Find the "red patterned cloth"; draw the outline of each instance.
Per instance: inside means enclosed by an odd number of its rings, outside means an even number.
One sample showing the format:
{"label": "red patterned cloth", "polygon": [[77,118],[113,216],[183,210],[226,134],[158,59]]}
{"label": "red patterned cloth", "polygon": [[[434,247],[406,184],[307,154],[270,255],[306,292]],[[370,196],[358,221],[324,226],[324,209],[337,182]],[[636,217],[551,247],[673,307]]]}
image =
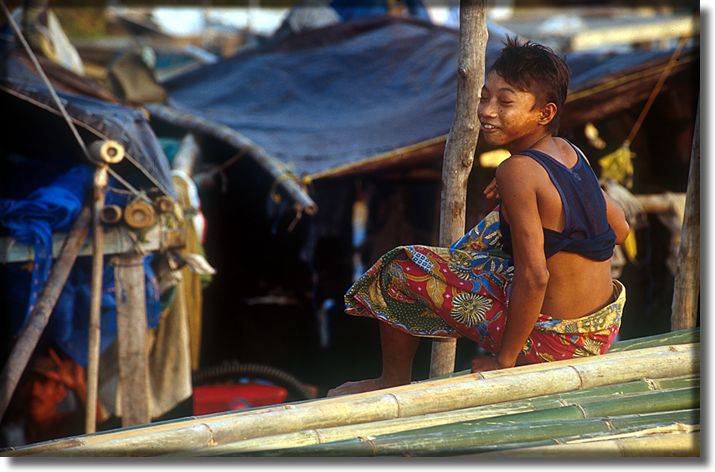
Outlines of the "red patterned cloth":
{"label": "red patterned cloth", "polygon": [[[346,312],[353,315],[374,317],[412,335],[428,337],[466,337],[474,341],[489,352],[498,353],[501,348],[502,337],[507,318],[507,309],[513,275],[513,266],[510,257],[502,251],[498,211],[494,210],[448,249],[416,245],[398,247],[383,255],[345,294]],[[542,314],[538,319],[517,360],[517,364],[533,363],[606,353],[614,341],[619,329],[626,296],[625,287],[615,280],[613,302],[597,312],[578,319],[561,320]]]}

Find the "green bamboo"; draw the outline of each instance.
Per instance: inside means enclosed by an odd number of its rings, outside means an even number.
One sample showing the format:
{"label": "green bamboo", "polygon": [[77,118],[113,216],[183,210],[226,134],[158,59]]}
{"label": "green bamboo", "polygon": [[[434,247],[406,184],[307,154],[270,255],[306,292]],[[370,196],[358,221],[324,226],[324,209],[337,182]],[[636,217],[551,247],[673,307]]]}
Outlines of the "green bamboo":
{"label": "green bamboo", "polygon": [[[617,400],[610,399],[604,400],[600,398],[595,401],[585,401],[571,405],[546,409],[454,423],[377,436],[370,441],[371,445],[407,440],[417,437],[433,434],[444,435],[448,437],[456,433],[472,431],[481,427],[494,427],[500,425],[515,425],[549,421],[554,422],[611,416],[619,416],[688,409],[699,407],[699,389],[680,389],[675,391],[657,392],[651,392],[639,395],[635,395]],[[352,443],[363,443],[361,439],[354,439]],[[347,444],[346,440],[340,442]]]}
{"label": "green bamboo", "polygon": [[632,353],[615,353],[591,358],[563,361],[515,369],[510,373],[505,370],[491,378],[482,378],[478,375],[467,375],[460,379],[399,387],[343,397],[324,399],[297,405],[284,405],[256,410],[246,413],[236,412],[208,417],[195,418],[164,425],[150,425],[134,430],[116,430],[107,434],[77,436],[50,443],[40,443],[6,451],[12,455],[153,455],[171,453],[243,440],[317,428],[363,423],[401,417],[408,417],[491,404],[508,399],[516,400],[613,384],[640,379],[647,375],[663,378],[697,373],[699,369],[699,344],[641,349]]}
{"label": "green bamboo", "polygon": [[422,431],[375,437],[369,437],[314,446],[247,455],[276,456],[381,456],[388,455],[421,456],[460,455],[486,451],[498,444],[523,443],[547,440],[558,440],[565,438],[600,432],[616,433],[677,424],[699,425],[700,409],[685,410],[606,417],[551,421],[541,421],[507,424],[489,423],[475,424],[471,427],[455,428],[444,428],[427,432]]}
{"label": "green bamboo", "polygon": [[632,351],[632,350],[658,346],[669,345],[695,343],[700,342],[700,332],[699,328],[689,328],[650,336],[621,341],[614,343],[609,352]]}
{"label": "green bamboo", "polygon": [[502,448],[496,448],[492,451],[474,453],[474,457],[480,459],[503,458],[545,458],[549,457],[586,459],[593,458],[602,459],[612,457],[700,457],[700,431],[691,432],[675,432],[652,434],[636,437],[614,438],[611,433],[603,434],[604,438],[586,442],[575,442],[560,444],[549,444],[549,441],[541,441],[519,445],[506,445]]}
{"label": "green bamboo", "polygon": [[607,400],[615,402],[626,401],[644,402],[649,400],[642,393],[656,391],[668,392],[680,389],[691,389],[699,386],[699,377],[680,377],[669,379],[647,379],[546,396],[523,400],[499,403],[413,417],[385,420],[366,423],[307,430],[239,441],[205,448],[191,449],[181,454],[188,456],[209,456],[306,446],[369,435],[374,436],[463,421],[486,418],[578,404],[583,405]]}

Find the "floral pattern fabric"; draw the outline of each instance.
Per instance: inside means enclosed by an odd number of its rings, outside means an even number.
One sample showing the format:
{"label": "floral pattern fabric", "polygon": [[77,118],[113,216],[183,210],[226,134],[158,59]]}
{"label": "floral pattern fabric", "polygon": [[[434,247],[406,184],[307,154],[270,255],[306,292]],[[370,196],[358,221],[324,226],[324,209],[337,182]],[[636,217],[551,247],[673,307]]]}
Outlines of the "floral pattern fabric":
{"label": "floral pattern fabric", "polygon": [[[498,210],[496,208],[473,228],[448,248],[443,248],[417,245],[397,247],[383,255],[345,294],[346,313],[354,315],[374,317],[412,335],[426,337],[467,337],[491,353],[499,352],[507,315],[507,309],[514,269],[511,258],[502,249]],[[625,289],[619,281],[614,281],[614,302],[595,313],[578,319],[561,320],[542,314],[538,319],[520,354],[517,364],[532,363],[605,353],[617,336],[625,300]]]}

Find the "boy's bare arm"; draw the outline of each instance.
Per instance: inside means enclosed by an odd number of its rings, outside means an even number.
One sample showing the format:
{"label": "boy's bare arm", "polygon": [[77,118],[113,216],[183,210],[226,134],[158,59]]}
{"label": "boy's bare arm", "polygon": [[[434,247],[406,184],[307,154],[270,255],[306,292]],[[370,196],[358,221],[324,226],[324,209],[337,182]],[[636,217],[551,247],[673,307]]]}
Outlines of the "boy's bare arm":
{"label": "boy's bare arm", "polygon": [[497,168],[497,183],[503,206],[511,228],[515,271],[512,285],[505,330],[501,349],[496,359],[498,366],[502,368],[514,366],[520,352],[533,328],[541,310],[549,277],[544,250],[543,228],[538,210],[534,172],[539,170],[531,159],[513,156]]}
{"label": "boy's bare arm", "polygon": [[630,231],[630,227],[625,216],[624,210],[621,208],[620,204],[613,199],[606,193],[602,189],[606,204],[607,218],[610,225],[616,235],[616,244],[623,244]]}

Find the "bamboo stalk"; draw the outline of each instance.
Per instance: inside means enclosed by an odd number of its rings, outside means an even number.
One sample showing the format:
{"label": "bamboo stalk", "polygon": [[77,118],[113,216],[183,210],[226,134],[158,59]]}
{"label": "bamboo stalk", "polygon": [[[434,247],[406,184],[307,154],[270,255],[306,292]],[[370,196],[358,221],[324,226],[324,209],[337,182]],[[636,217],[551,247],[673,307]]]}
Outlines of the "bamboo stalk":
{"label": "bamboo stalk", "polygon": [[[642,394],[659,388],[667,382],[647,380],[642,380],[612,386],[596,387],[592,389],[495,404],[403,418],[352,425],[315,429],[252,439],[211,447],[186,451],[186,455],[197,456],[234,454],[275,449],[284,449],[349,439],[361,436],[374,436],[463,421],[501,416],[543,409],[590,403],[601,400],[620,401],[621,398],[636,396],[643,401],[648,401]],[[699,378],[668,379],[667,385],[672,385],[680,389],[693,387],[699,385]]]}
{"label": "bamboo stalk", "polygon": [[632,351],[632,350],[658,346],[680,344],[696,343],[700,341],[700,332],[699,328],[688,328],[677,330],[650,336],[615,342],[609,352],[615,352]]}
{"label": "bamboo stalk", "polygon": [[700,410],[680,410],[682,411],[624,415],[611,417],[574,419],[568,420],[491,424],[477,421],[472,427],[456,428],[452,427],[436,428],[429,432],[413,432],[377,437],[367,437],[356,440],[342,441],[314,446],[255,454],[266,456],[337,456],[341,457],[398,455],[413,456],[460,455],[487,451],[498,445],[503,444],[547,440],[551,441],[593,433],[610,433],[650,428],[675,424],[699,425]]}
{"label": "bamboo stalk", "polygon": [[87,455],[111,454],[122,455],[147,455],[177,452],[188,449],[227,443],[247,439],[322,427],[362,423],[400,417],[406,417],[494,403],[510,399],[514,400],[636,380],[649,376],[657,378],[671,377],[696,373],[699,368],[699,345],[682,345],[644,349],[629,353],[628,362],[623,362],[621,354],[609,354],[592,358],[587,362],[555,362],[538,370],[509,376],[479,379],[471,375],[452,383],[402,387],[309,402],[228,415],[218,415],[118,432],[74,437],[51,443],[43,443],[16,449],[14,455],[40,454]]}
{"label": "bamboo stalk", "polygon": [[199,158],[200,154],[200,149],[193,134],[194,133],[187,133],[181,141],[178,151],[173,160],[172,169],[183,172],[190,177],[193,175],[193,171],[195,164]]}
{"label": "bamboo stalk", "polygon": [[64,242],[59,256],[53,265],[48,280],[18,337],[3,368],[0,378],[0,419],[3,417],[19,381],[38,342],[46,326],[82,245],[87,235],[91,217],[91,209],[88,204],[81,211],[74,223]]}
{"label": "bamboo stalk", "polygon": [[[700,333],[699,328],[688,328],[677,330],[650,336],[615,342],[607,354],[611,355],[614,353],[622,353],[639,349],[656,347],[668,345],[678,345],[683,344],[698,343],[700,339]],[[440,380],[445,378],[462,376],[471,374],[471,370],[463,370],[444,376],[435,378],[430,380]],[[505,370],[496,372],[514,372],[506,368]],[[545,364],[534,364],[534,366],[542,366]],[[488,375],[495,375],[492,373],[485,373]],[[589,358],[582,358],[583,361]]]}
{"label": "bamboo stalk", "polygon": [[[460,14],[458,72],[458,78],[455,117],[445,147],[442,174],[439,245],[447,247],[465,232],[465,221],[467,182],[472,168],[479,130],[479,123],[477,109],[481,87],[484,81],[486,47],[488,34],[486,24],[486,0],[460,0]],[[456,339],[437,339],[432,342],[430,377],[438,376],[453,372],[456,348]]]}
{"label": "bamboo stalk", "polygon": [[550,457],[567,458],[571,457],[580,459],[616,457],[693,457],[700,456],[700,431],[684,432],[677,425],[672,432],[649,434],[638,437],[615,438],[598,440],[590,442],[577,442],[512,448],[482,453],[474,456],[482,459],[501,458],[545,458]]}
{"label": "bamboo stalk", "polygon": [[[92,274],[90,292],[90,308],[88,328],[88,358],[86,376],[87,393],[85,409],[85,433],[92,433],[96,431],[96,412],[98,393],[98,377],[100,346],[100,319],[102,288],[104,236],[104,230],[100,220],[100,216],[104,203],[105,195],[104,186],[99,187],[95,182],[94,193],[94,202],[92,214],[92,228],[93,232],[92,241],[93,254],[92,259]],[[97,181],[97,173],[103,172],[106,180],[106,169],[98,169],[95,173],[95,181]]]}
{"label": "bamboo stalk", "polygon": [[[663,412],[690,409],[699,407],[699,389],[683,389],[675,391],[646,393],[616,400],[599,398],[594,401],[583,401],[569,405],[521,413],[510,414],[445,424],[395,433],[379,435],[371,431],[359,438],[322,445],[329,449],[340,443],[348,447],[365,441],[364,437],[370,437],[370,446],[378,446],[384,443],[390,444],[396,441],[408,441],[435,433],[447,436],[464,432],[476,431],[483,427],[505,426],[546,422],[562,422],[583,419]],[[301,448],[296,448],[295,452],[302,455]],[[254,454],[259,451],[250,451],[244,454]],[[290,454],[289,450],[284,450],[281,454]]]}
{"label": "bamboo stalk", "polygon": [[[464,381],[482,379],[488,372],[480,374],[474,374],[468,373],[458,377],[451,376],[440,379],[428,380],[374,392],[368,392],[351,395],[347,397],[336,397],[302,401],[286,404],[211,414],[200,417],[190,417],[151,424],[123,428],[119,430],[102,432],[94,434],[81,436],[81,440],[74,442],[82,447],[88,447],[94,444],[115,440],[120,441],[125,440],[130,441],[133,437],[148,434],[167,432],[180,428],[203,424],[212,424],[216,422],[224,422],[238,421],[245,416],[288,411],[293,409],[318,403],[325,405],[373,397],[385,393],[400,393],[433,386],[446,385]],[[676,350],[687,350],[693,347],[678,345],[674,346],[657,346],[632,352],[611,353],[598,357],[590,357],[536,364],[532,367],[535,371],[546,370],[588,362],[598,362],[603,359],[629,361],[635,357],[648,356],[654,353]],[[72,438],[68,438],[25,447],[30,448],[46,448],[50,450],[57,447],[63,447],[64,442],[68,442]],[[520,368],[504,369],[504,372],[518,373]],[[650,372],[641,377],[651,376]],[[509,398],[499,398],[500,402]],[[612,383],[621,383],[617,381]]]}

